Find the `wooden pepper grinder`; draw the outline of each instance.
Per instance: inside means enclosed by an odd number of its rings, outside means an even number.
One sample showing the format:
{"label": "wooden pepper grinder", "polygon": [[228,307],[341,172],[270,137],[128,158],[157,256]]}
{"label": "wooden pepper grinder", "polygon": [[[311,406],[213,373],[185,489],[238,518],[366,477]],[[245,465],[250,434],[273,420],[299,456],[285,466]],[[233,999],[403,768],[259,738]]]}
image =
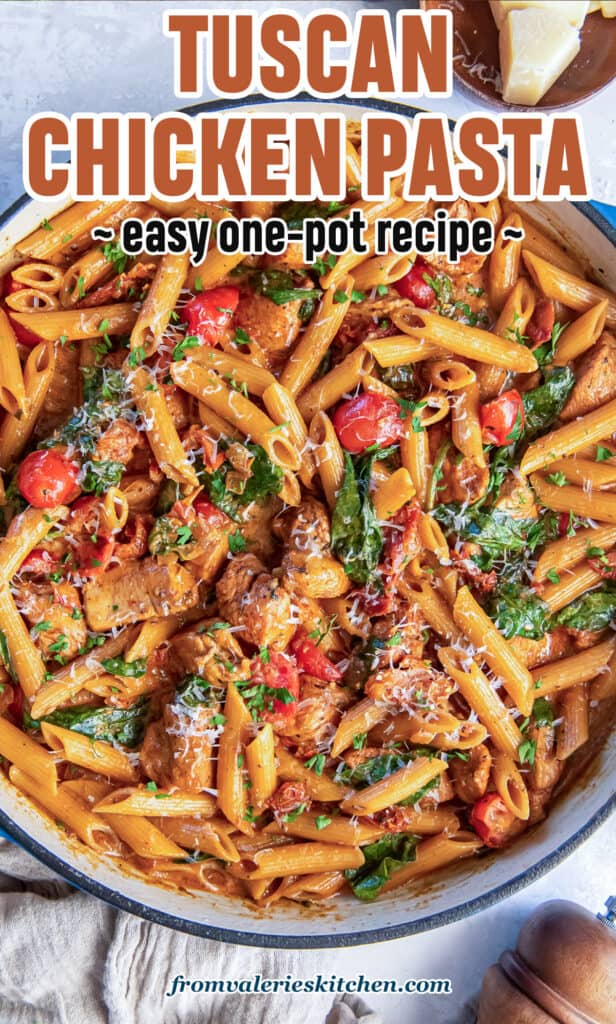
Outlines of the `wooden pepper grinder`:
{"label": "wooden pepper grinder", "polygon": [[497,964],[492,965],[485,974],[482,986],[477,1024],[616,1024],[616,897],[612,897],[606,902],[607,912],[596,916],[573,902],[558,899],[542,904],[521,927],[515,951],[505,951]]}

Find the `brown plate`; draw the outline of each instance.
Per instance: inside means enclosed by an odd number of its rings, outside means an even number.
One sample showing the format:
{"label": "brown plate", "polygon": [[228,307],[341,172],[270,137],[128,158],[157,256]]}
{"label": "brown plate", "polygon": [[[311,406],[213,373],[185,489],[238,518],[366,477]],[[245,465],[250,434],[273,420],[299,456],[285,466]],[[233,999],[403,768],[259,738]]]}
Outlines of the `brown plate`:
{"label": "brown plate", "polygon": [[538,103],[536,109],[505,103],[500,92],[500,67],[498,43],[498,31],[490,10],[488,0],[419,0],[423,10],[446,9],[452,10],[454,26],[454,74],[460,84],[477,98],[492,106],[516,110],[533,109],[552,110],[577,104],[588,98],[607,86],[616,75],[616,19],[605,19],[599,11],[586,17],[581,33],[581,49],[577,56]]}

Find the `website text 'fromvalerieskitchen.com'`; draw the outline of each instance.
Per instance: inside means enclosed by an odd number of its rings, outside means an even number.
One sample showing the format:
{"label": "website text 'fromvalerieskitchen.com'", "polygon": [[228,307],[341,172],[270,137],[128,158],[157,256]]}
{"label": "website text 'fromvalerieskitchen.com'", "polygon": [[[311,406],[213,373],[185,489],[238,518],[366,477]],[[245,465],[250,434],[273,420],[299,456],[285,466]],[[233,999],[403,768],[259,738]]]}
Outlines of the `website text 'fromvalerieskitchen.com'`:
{"label": "website text 'fromvalerieskitchen.com'", "polygon": [[422,995],[452,994],[453,989],[451,979],[412,978],[401,980],[367,978],[361,974],[350,979],[333,974],[326,976],[320,974],[304,979],[295,978],[289,974],[282,978],[263,978],[259,973],[249,978],[212,978],[190,979],[180,974],[170,980],[165,995],[171,997],[184,993],[206,994],[219,993],[224,994],[243,993],[247,994],[296,993],[324,993],[339,994],[372,993],[402,993]]}

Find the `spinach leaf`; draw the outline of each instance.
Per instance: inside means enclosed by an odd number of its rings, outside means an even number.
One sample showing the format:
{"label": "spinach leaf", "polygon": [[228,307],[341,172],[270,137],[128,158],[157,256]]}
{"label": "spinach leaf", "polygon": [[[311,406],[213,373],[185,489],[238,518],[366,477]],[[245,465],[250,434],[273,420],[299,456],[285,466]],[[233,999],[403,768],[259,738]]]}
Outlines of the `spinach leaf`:
{"label": "spinach leaf", "polygon": [[616,588],[607,585],[597,590],[584,594],[556,614],[553,621],[557,624],[578,630],[587,630],[594,631],[603,629],[610,625],[616,615]]}
{"label": "spinach leaf", "polygon": [[151,554],[158,555],[174,552],[181,556],[185,547],[194,537],[189,526],[176,524],[167,516],[161,516],[155,522],[148,536],[148,547]]}
{"label": "spinach leaf", "polygon": [[550,428],[564,407],[575,383],[575,375],[569,367],[558,367],[546,373],[544,383],[538,387],[533,389],[522,396],[524,405],[525,417],[524,437],[530,441],[543,434]]}
{"label": "spinach leaf", "polygon": [[550,628],[550,613],[548,605],[529,588],[515,583],[504,583],[489,598],[484,609],[507,640],[517,635],[533,639],[541,639]]}
{"label": "spinach leaf", "polygon": [[355,896],[364,901],[371,901],[377,897],[385,883],[396,869],[416,859],[417,838],[411,835],[400,833],[387,835],[363,848],[365,862],[360,868],[345,870],[345,875]]}
{"label": "spinach leaf", "polygon": [[[87,706],[58,710],[42,718],[41,721],[69,729],[97,740],[117,743],[133,748],[140,744],[143,737],[148,709],[148,702],[140,701],[128,708],[120,708]],[[38,727],[38,722],[30,722],[31,726]]]}
{"label": "spinach leaf", "polygon": [[441,779],[439,775],[438,777],[433,778],[417,791],[401,801],[399,801],[399,806],[413,806],[418,803],[425,796],[431,791],[439,787]]}
{"label": "spinach leaf", "polygon": [[256,293],[262,295],[278,305],[283,305],[295,301],[318,300],[321,295],[321,289],[315,287],[311,288],[297,285],[295,276],[290,271],[275,269],[265,269],[251,273],[249,281],[250,285]]}
{"label": "spinach leaf", "polygon": [[269,496],[280,492],[283,482],[283,471],[269,459],[264,449],[258,444],[246,443],[245,446],[253,457],[250,467],[251,474],[246,481],[243,491],[239,493],[228,490],[226,484],[226,475],[232,467],[227,460],[212,474],[203,468],[199,475],[211,501],[234,521],[240,521],[239,508]]}
{"label": "spinach leaf", "polygon": [[545,697],[539,697],[533,702],[532,716],[536,725],[540,727],[551,725],[554,720],[554,709],[552,704]]}
{"label": "spinach leaf", "polygon": [[343,765],[336,771],[335,780],[351,786],[355,789],[360,789],[380,781],[405,765],[416,757],[415,753],[394,750],[390,752],[375,756],[353,767]]}
{"label": "spinach leaf", "polygon": [[482,548],[481,554],[473,558],[482,570],[489,572],[495,561],[507,562],[508,578],[514,577],[524,566],[524,561],[520,556],[533,551],[558,535],[558,517],[549,511],[537,519],[529,518],[514,518],[504,510],[477,506],[464,507],[454,504],[437,506],[432,513],[443,527],[446,533],[477,544]]}
{"label": "spinach leaf", "polygon": [[349,454],[345,452],[345,476],[337,498],[332,517],[332,549],[341,559],[348,577],[355,583],[364,584],[370,581],[374,576],[383,545],[383,539],[369,491],[369,485],[374,453],[357,460],[356,467]]}
{"label": "spinach leaf", "polygon": [[140,678],[146,673],[147,663],[145,658],[136,659],[130,662],[125,661],[122,657],[114,657],[110,658],[102,659],[101,663],[107,672],[123,677],[130,678]]}
{"label": "spinach leaf", "polygon": [[311,202],[301,201],[289,201],[281,204],[276,210],[276,215],[282,218],[288,225],[291,230],[302,228],[304,220],[311,218],[319,218],[326,219],[346,209],[346,204],[335,201],[324,203],[315,201]]}
{"label": "spinach leaf", "polygon": [[221,687],[216,691],[208,681],[196,674],[188,674],[181,682],[176,691],[174,703],[182,704],[190,708],[196,708],[204,705],[210,707],[214,705],[220,698],[223,693]]}
{"label": "spinach leaf", "polygon": [[93,493],[99,496],[104,495],[109,488],[118,485],[125,470],[125,466],[122,462],[110,460],[99,461],[95,460],[89,460],[84,463],[81,484],[82,490],[86,493]]}

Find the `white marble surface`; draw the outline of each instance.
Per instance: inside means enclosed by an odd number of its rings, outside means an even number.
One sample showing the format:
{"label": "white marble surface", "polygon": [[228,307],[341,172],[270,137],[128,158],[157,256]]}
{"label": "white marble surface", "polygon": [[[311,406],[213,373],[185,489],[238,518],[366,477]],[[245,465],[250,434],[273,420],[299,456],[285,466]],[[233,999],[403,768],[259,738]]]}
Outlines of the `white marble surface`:
{"label": "white marble surface", "polygon": [[[39,2],[5,0],[0,6],[0,136],[2,140],[2,167],[0,173],[0,210],[21,194],[21,129],[26,116],[43,109],[57,110],[69,115],[75,111],[138,110],[155,114],[179,105],[172,92],[172,47],[160,31],[161,13],[168,5],[157,0],[133,0],[129,2]],[[616,892],[616,821],[612,818],[568,860],[521,893],[465,921],[420,936],[379,945],[323,953],[324,967],[342,976],[392,977],[401,981],[410,977],[452,977],[454,996],[432,997],[372,994],[368,998],[373,1007],[381,1011],[387,1024],[404,1021],[408,1024],[464,1024],[472,1018],[464,1006],[478,990],[484,970],[506,946],[514,944],[519,925],[528,912],[545,899],[557,896],[570,898],[595,911],[610,892]],[[596,198],[616,202],[616,86],[579,108],[589,144]],[[456,94],[452,99],[438,103],[452,117],[472,108],[466,98]],[[328,7],[343,7],[348,14],[367,5],[349,0],[343,3],[329,2]],[[234,3],[235,8],[272,9],[270,3]],[[285,6],[307,11],[325,4],[288,2]],[[178,7],[209,8],[217,4],[184,0]],[[302,954],[298,952],[298,977],[301,973]],[[389,3],[395,9],[402,3]]]}

